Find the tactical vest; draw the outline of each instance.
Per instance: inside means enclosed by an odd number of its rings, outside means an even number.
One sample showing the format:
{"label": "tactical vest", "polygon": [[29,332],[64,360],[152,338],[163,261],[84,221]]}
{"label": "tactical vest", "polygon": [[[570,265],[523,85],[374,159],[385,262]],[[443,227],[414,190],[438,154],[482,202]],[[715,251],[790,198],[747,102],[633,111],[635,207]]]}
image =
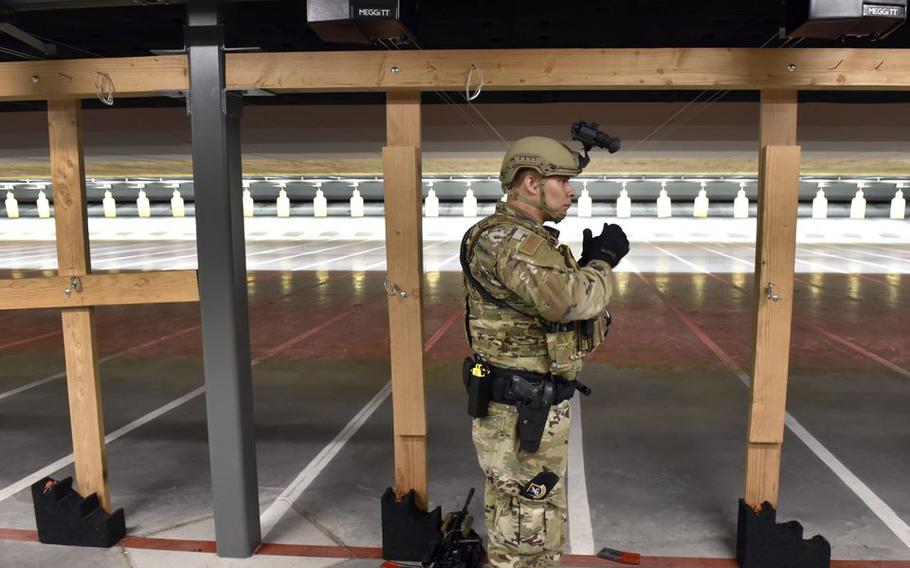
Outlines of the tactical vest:
{"label": "tactical vest", "polygon": [[[460,256],[466,291],[465,329],[469,345],[478,357],[494,365],[542,373],[548,373],[572,380],[582,366],[585,357],[603,342],[609,327],[609,314],[606,310],[597,319],[564,323],[548,321],[535,314],[535,308],[507,289],[492,283],[492,291],[481,283],[477,275],[471,273],[470,264],[477,241],[484,232],[500,225],[516,225],[515,220],[494,213],[467,230],[462,241]],[[559,245],[558,249],[570,269],[578,270],[579,266],[567,245]]]}

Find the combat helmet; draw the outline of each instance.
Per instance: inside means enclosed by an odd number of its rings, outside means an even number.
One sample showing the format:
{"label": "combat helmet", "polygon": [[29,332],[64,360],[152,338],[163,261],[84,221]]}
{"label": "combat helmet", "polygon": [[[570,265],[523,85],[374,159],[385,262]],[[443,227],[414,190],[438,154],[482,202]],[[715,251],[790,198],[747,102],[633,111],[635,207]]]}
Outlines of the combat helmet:
{"label": "combat helmet", "polygon": [[[503,192],[508,193],[510,187],[519,171],[526,168],[536,171],[541,177],[556,176],[574,177],[580,173],[582,169],[580,155],[562,143],[552,138],[537,136],[530,136],[515,141],[508,149],[503,159],[500,174]],[[542,210],[556,221],[561,220],[564,216],[563,212],[553,210],[546,205],[544,195],[541,190],[539,203],[524,199],[520,199]]]}

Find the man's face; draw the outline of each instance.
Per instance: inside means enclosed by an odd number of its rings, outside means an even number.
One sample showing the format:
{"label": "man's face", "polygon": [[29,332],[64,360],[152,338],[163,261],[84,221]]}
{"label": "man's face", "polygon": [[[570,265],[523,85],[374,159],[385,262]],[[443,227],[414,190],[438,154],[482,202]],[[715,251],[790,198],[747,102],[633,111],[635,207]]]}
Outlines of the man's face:
{"label": "man's face", "polygon": [[553,176],[542,178],[541,182],[544,195],[545,202],[548,208],[554,212],[561,214],[553,221],[560,221],[565,217],[569,208],[572,204],[575,193],[573,186],[569,182],[570,177],[562,176]]}

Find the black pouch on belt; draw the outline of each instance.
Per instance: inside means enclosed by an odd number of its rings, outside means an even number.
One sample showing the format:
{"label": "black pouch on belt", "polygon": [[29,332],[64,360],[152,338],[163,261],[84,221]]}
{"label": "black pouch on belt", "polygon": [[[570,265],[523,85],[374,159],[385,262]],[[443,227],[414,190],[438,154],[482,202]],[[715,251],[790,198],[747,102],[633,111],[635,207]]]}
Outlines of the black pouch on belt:
{"label": "black pouch on belt", "polygon": [[477,361],[472,358],[465,358],[463,365],[463,379],[468,396],[468,414],[474,418],[482,418],[488,416],[488,408],[490,400],[490,395],[493,376],[489,367],[481,361]]}
{"label": "black pouch on belt", "polygon": [[[532,453],[538,451],[546,424],[549,411],[555,400],[555,388],[554,379],[548,374],[536,389],[538,395],[528,400],[521,401],[516,404],[518,415],[518,435],[521,449]],[[523,379],[514,375],[513,380],[513,390],[518,391],[523,383],[528,383]]]}

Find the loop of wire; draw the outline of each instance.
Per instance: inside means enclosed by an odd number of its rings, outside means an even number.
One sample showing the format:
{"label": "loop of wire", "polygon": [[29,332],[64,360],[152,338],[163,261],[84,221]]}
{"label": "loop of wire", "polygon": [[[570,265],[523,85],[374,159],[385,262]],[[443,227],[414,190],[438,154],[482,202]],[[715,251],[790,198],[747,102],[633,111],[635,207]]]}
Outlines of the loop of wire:
{"label": "loop of wire", "polygon": [[95,89],[97,98],[103,103],[108,106],[113,106],[113,100],[115,89],[112,79],[107,73],[97,72],[95,83]]}
{"label": "loop of wire", "polygon": [[[465,99],[470,102],[476,99],[481,93],[484,83],[483,72],[473,64],[472,64],[468,70],[465,88]],[[472,95],[470,92],[470,88],[472,76],[475,70],[478,72],[479,82],[477,89]]]}
{"label": "loop of wire", "polygon": [[[437,96],[450,107],[463,116],[466,122],[480,131],[486,133],[485,128],[494,134],[500,140],[504,147],[508,147],[508,143],[495,127],[490,122],[477,107],[468,100],[466,100],[467,107],[477,116],[473,116],[454,100],[454,95],[451,96],[445,92],[439,91],[434,91]],[[388,42],[378,39],[377,43],[387,50],[401,50],[401,47],[394,42]],[[422,50],[421,46],[415,41],[412,41],[414,45],[418,50]]]}

